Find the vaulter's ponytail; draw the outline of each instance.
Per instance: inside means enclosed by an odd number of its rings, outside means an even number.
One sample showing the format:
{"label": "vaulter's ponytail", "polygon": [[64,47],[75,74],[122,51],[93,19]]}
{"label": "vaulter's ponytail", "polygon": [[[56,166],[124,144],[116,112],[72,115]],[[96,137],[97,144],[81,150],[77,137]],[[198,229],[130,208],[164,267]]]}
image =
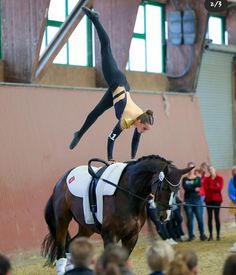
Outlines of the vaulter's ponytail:
{"label": "vaulter's ponytail", "polygon": [[140,122],[144,124],[146,123],[151,125],[155,124],[154,123],[153,111],[152,110],[148,110],[136,118],[139,120],[140,120]]}

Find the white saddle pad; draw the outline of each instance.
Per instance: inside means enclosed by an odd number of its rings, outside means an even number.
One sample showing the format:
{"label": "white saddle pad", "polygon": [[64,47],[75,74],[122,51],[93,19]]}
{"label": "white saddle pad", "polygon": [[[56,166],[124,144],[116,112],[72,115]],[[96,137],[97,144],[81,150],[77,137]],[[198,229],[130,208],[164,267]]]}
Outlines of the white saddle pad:
{"label": "white saddle pad", "polygon": [[[92,214],[90,210],[89,201],[89,194],[88,196],[89,189],[89,185],[92,179],[92,178],[88,171],[88,166],[80,166],[73,169],[68,175],[66,180],[69,191],[75,196],[83,198],[83,208],[85,219],[86,224],[94,224],[94,220]],[[103,195],[113,195],[116,189],[116,186],[111,185],[103,181],[102,179],[105,179],[117,185],[119,181],[121,174],[127,165],[128,164],[122,163],[114,163],[107,168],[102,175],[97,184],[96,192],[97,202],[97,219],[101,224],[103,220]],[[100,168],[94,167],[92,168],[95,172]]]}

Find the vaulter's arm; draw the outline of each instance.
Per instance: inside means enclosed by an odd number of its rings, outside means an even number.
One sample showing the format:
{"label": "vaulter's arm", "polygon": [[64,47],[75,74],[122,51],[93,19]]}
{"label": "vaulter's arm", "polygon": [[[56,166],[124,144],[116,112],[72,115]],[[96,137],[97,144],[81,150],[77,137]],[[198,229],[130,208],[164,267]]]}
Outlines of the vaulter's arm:
{"label": "vaulter's arm", "polygon": [[131,149],[131,159],[134,159],[136,155],[140,139],[141,135],[142,134],[138,133],[137,128],[135,128],[132,140]]}
{"label": "vaulter's arm", "polygon": [[113,149],[116,138],[119,136],[123,129],[121,127],[120,122],[118,122],[108,137],[107,148],[107,156],[109,161],[112,160],[113,160]]}

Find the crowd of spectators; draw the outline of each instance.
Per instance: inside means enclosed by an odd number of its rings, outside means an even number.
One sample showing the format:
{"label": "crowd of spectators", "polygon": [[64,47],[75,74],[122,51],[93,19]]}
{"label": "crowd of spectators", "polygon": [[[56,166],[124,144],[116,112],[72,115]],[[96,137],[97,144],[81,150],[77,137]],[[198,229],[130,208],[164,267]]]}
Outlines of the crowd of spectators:
{"label": "crowd of spectators", "polygon": [[[190,161],[187,165],[194,168],[186,175],[182,178],[180,191],[175,197],[176,201],[172,208],[172,217],[170,221],[165,224],[158,222],[155,216],[155,210],[153,206],[153,199],[148,201],[150,206],[147,209],[148,215],[155,225],[157,231],[161,238],[170,244],[175,244],[182,241],[193,241],[196,237],[196,233],[195,224],[197,224],[200,241],[210,241],[215,240],[220,241],[220,231],[221,227],[220,218],[220,207],[223,200],[222,191],[224,186],[223,177],[217,173],[215,168],[211,165],[207,165],[204,161],[198,169],[194,162]],[[213,220],[213,216],[215,220],[215,235],[214,237]],[[236,197],[234,197],[234,202],[236,202]],[[205,224],[207,221],[207,230]],[[183,228],[185,228],[186,234],[184,232]],[[236,192],[232,194],[235,196]]]}
{"label": "crowd of spectators", "polygon": [[[70,269],[63,274],[68,275],[128,275],[136,274],[132,271],[132,267],[129,261],[129,256],[127,250],[117,244],[110,244],[106,246],[100,255],[96,256],[95,249],[95,242],[85,237],[77,237],[71,243],[69,249],[71,256],[71,264]],[[145,259],[149,272],[146,274],[153,275],[196,275],[201,274],[197,255],[193,249],[176,249],[174,250],[172,246],[163,240],[155,240],[144,252]],[[229,255],[224,262],[221,273],[223,275],[234,275],[236,268],[236,254]],[[9,259],[0,253],[0,275],[11,275],[11,264]]]}

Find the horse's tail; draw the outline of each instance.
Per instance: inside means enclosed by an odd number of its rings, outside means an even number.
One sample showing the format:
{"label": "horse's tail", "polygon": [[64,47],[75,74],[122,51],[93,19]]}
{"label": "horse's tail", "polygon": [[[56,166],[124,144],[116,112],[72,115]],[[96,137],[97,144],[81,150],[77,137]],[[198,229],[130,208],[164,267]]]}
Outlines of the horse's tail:
{"label": "horse's tail", "polygon": [[45,209],[44,216],[46,222],[48,226],[49,232],[45,237],[42,244],[41,249],[41,253],[43,257],[47,258],[45,265],[49,265],[49,266],[53,265],[57,255],[56,236],[56,221],[54,213],[53,204],[53,200],[52,196],[51,196],[48,201]]}

